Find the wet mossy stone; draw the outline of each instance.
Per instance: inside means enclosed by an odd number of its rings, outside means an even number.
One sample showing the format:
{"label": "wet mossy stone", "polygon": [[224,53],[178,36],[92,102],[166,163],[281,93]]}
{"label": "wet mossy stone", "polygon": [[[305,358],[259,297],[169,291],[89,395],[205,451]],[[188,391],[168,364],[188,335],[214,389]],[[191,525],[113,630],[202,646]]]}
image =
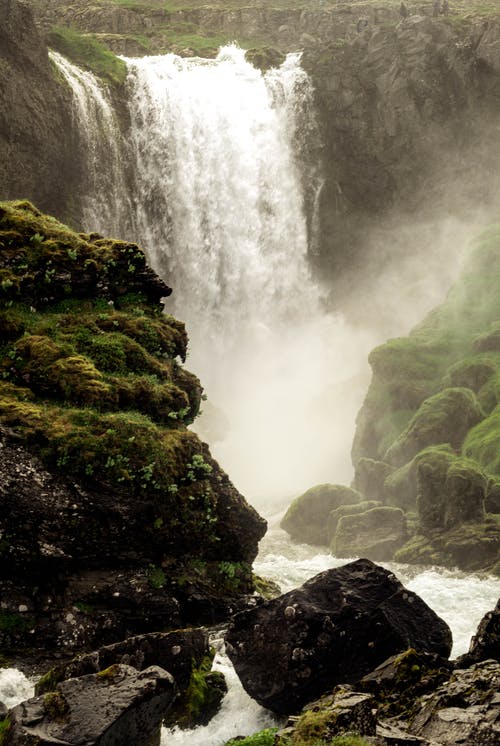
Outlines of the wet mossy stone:
{"label": "wet mossy stone", "polygon": [[294,540],[315,545],[328,545],[327,523],[330,513],[341,505],[354,504],[361,501],[361,495],[356,491],[343,485],[322,484],[311,488],[293,501],[281,521],[280,525]]}
{"label": "wet mossy stone", "polygon": [[284,62],[286,55],[274,48],[266,46],[267,47],[254,48],[247,50],[245,54],[245,59],[258,69],[264,72],[272,68],[278,67]]}
{"label": "wet mossy stone", "polygon": [[497,564],[500,551],[500,526],[495,517],[487,517],[482,523],[469,523],[457,526],[449,530],[436,529],[414,535],[394,556],[395,561],[413,564],[438,565],[453,568],[458,568],[467,572],[486,571],[498,575],[499,573]]}
{"label": "wet mossy stone", "polygon": [[463,523],[482,522],[485,517],[485,497],[487,485],[487,479],[485,474],[477,463],[471,459],[458,457],[449,449],[443,448],[429,448],[420,453],[416,459],[417,497],[417,508],[421,533],[434,529],[450,529]]}
{"label": "wet mossy stone", "polygon": [[384,490],[384,483],[393,470],[393,467],[383,461],[379,461],[369,458],[362,458],[356,463],[353,487],[363,495],[367,500],[383,500]]}
{"label": "wet mossy stone", "polygon": [[334,538],[340,519],[345,516],[359,514],[376,507],[380,507],[381,505],[380,501],[370,500],[365,500],[358,503],[345,505],[340,506],[331,512],[328,518],[327,529],[327,536],[329,544],[331,543]]}
{"label": "wet mossy stone", "polygon": [[386,561],[392,559],[396,550],[402,546],[407,539],[407,530],[405,516],[402,510],[398,508],[385,506],[386,507],[376,507],[356,515],[352,514],[341,517],[338,523],[337,529],[330,546],[332,554],[338,557],[354,557],[361,556],[376,561]]}
{"label": "wet mossy stone", "polygon": [[473,342],[473,347],[476,352],[500,352],[500,322],[497,321],[491,325],[488,329],[476,338]]}
{"label": "wet mossy stone", "polygon": [[487,513],[500,514],[500,480],[496,479],[489,479],[487,484],[485,498],[485,509]]}
{"label": "wet mossy stone", "polygon": [[469,431],[463,445],[463,453],[467,456],[474,459],[491,475],[500,476],[500,405],[494,409],[492,413],[481,422]]}
{"label": "wet mossy stone", "polygon": [[448,443],[454,448],[459,449],[469,430],[485,417],[472,390],[464,388],[448,388],[424,401],[406,428],[388,450],[384,460],[397,467],[401,466],[409,461],[420,451],[428,446],[444,443]]}
{"label": "wet mossy stone", "polygon": [[498,369],[497,361],[489,359],[485,356],[478,356],[471,358],[466,358],[451,366],[444,378],[444,385],[448,387],[458,387],[469,388],[477,394],[484,385],[494,376]]}
{"label": "wet mossy stone", "polygon": [[383,486],[384,503],[400,508],[406,511],[416,511],[417,487],[415,459],[389,474],[386,479]]}

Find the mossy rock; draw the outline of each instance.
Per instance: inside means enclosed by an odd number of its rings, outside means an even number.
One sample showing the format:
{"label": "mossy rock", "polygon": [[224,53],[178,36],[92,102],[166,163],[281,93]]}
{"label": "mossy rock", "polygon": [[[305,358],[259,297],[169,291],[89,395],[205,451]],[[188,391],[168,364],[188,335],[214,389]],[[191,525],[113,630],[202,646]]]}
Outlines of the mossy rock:
{"label": "mossy rock", "polygon": [[356,515],[346,515],[340,518],[335,535],[330,546],[333,555],[339,557],[366,557],[374,561],[383,561],[392,559],[395,551],[403,545],[407,538],[407,530],[405,516],[401,509],[393,507],[383,506],[385,507],[376,507]]}
{"label": "mossy rock", "polygon": [[500,514],[500,480],[490,478],[487,483],[485,497],[485,512],[492,514]]}
{"label": "mossy rock", "polygon": [[485,516],[484,506],[487,483],[486,476],[478,464],[471,459],[458,457],[449,449],[443,447],[426,449],[415,458],[417,485],[417,507],[420,528],[423,533],[435,529],[448,529],[466,522],[481,522]]}
{"label": "mossy rock", "polygon": [[454,448],[460,448],[469,430],[483,419],[484,415],[473,392],[469,389],[463,388],[448,388],[424,401],[406,428],[385,454],[384,460],[397,467],[401,466],[409,461],[420,451],[429,446],[447,442]]}
{"label": "mossy rock", "polygon": [[267,47],[253,48],[246,51],[245,55],[245,59],[258,69],[264,72],[272,68],[278,67],[285,61],[286,55],[274,48],[266,46]]}
{"label": "mossy rock", "polygon": [[268,728],[246,737],[237,737],[226,742],[224,746],[274,746],[275,742],[275,738],[278,728]]}
{"label": "mossy rock", "polygon": [[498,369],[497,362],[482,356],[478,356],[471,358],[467,358],[456,363],[449,368],[443,382],[446,387],[456,387],[469,388],[477,394],[484,385],[494,376]]}
{"label": "mossy rock", "polygon": [[424,565],[440,565],[452,568],[458,568],[467,572],[474,572],[482,570],[498,574],[498,558],[500,550],[500,526],[495,517],[488,518],[481,523],[471,523],[456,527],[448,531],[442,530],[433,530],[424,535],[419,533],[413,537],[402,547],[397,551],[394,557],[394,561]]}
{"label": "mossy rock", "polygon": [[393,470],[393,467],[383,461],[379,461],[369,458],[362,458],[356,463],[353,487],[363,495],[367,500],[383,500],[384,492],[384,483]]}
{"label": "mossy rock", "polygon": [[184,729],[190,729],[198,725],[206,725],[217,712],[227,691],[227,686],[224,675],[220,672],[211,670],[214,654],[213,649],[211,654],[206,656],[199,666],[193,666],[191,677],[188,687],[175,702],[168,712],[164,723],[168,726],[177,726]]}
{"label": "mossy rock", "polygon": [[280,525],[294,540],[315,545],[328,545],[327,524],[330,513],[341,505],[351,505],[361,501],[361,495],[356,491],[348,487],[340,485],[322,484],[309,489],[302,495],[295,499],[288,509],[281,521]]}
{"label": "mossy rock", "polygon": [[[397,467],[409,462],[421,447],[435,443],[450,443],[458,448],[470,427],[477,423],[477,405],[471,397],[462,396],[465,409],[461,410],[459,402],[433,400],[427,423],[419,420],[423,403],[442,392],[443,386],[454,389],[477,391],[478,401],[488,415],[500,401],[500,380],[497,373],[500,347],[500,296],[497,289],[500,278],[500,227],[495,225],[480,237],[474,250],[469,256],[461,276],[442,305],[433,310],[406,338],[391,340],[369,354],[374,376],[358,419],[353,448],[353,463],[364,457],[384,461],[388,452],[392,457],[391,463]],[[461,421],[462,411],[466,414],[465,421]]]}
{"label": "mossy rock", "polygon": [[383,486],[384,503],[403,509],[405,511],[416,510],[417,488],[415,458],[413,460],[391,473],[386,479]]}
{"label": "mossy rock", "polygon": [[340,519],[345,516],[353,515],[357,515],[373,508],[382,506],[379,501],[371,500],[365,500],[358,503],[345,505],[342,505],[331,512],[328,518],[327,527],[327,537],[330,545],[333,540],[337,530]]}
{"label": "mossy rock", "polygon": [[469,431],[463,445],[463,453],[467,456],[474,459],[490,474],[500,477],[500,406],[499,404],[489,416]]}

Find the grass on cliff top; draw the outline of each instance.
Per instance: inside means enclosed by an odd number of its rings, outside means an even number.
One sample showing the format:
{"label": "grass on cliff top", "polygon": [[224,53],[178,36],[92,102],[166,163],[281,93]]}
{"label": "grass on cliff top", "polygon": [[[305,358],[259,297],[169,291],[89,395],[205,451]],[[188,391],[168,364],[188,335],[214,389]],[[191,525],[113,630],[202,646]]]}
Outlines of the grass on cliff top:
{"label": "grass on cliff top", "polygon": [[70,28],[62,27],[55,27],[47,34],[47,41],[50,46],[75,64],[88,70],[103,79],[114,85],[120,85],[124,83],[127,73],[126,63],[108,50],[96,39],[92,36],[86,35]]}

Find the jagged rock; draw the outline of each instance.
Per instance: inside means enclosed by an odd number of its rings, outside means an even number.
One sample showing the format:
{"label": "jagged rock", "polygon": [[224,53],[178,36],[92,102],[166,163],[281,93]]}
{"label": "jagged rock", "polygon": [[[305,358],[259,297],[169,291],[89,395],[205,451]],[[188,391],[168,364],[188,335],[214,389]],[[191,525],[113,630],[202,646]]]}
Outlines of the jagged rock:
{"label": "jagged rock", "polygon": [[335,556],[342,557],[362,556],[375,561],[389,560],[393,558],[395,551],[405,543],[408,535],[405,516],[400,508],[385,506],[383,507],[375,507],[360,513],[344,515],[339,521],[330,549]]}
{"label": "jagged rock", "polygon": [[1,742],[7,746],[49,746],[63,743],[69,746],[109,746],[128,743],[138,746],[148,746],[159,743],[161,723],[176,694],[175,684],[171,675],[159,667],[150,667],[140,672],[126,665],[115,665],[97,674],[92,674],[59,683],[55,691],[26,701],[15,707],[9,713],[10,724]]}
{"label": "jagged rock", "polygon": [[98,673],[116,664],[123,664],[141,671],[152,666],[157,666],[167,671],[174,677],[177,688],[182,692],[189,684],[193,668],[200,666],[204,658],[209,654],[208,635],[206,630],[200,628],[168,632],[158,632],[135,636],[114,644],[102,647],[95,651],[78,656],[72,660],[53,669],[38,681],[35,687],[35,694],[39,695],[53,690],[60,681],[84,676],[93,673]]}
{"label": "jagged rock", "polygon": [[500,664],[495,661],[484,661],[464,670],[456,670],[450,681],[422,699],[420,707],[410,726],[410,732],[444,746],[455,746],[459,744],[466,746],[497,746],[500,740],[500,697],[499,693],[500,675]]}
{"label": "jagged rock", "polygon": [[453,670],[453,664],[438,654],[409,649],[403,653],[392,656],[367,675],[363,677],[359,683],[360,690],[372,693],[377,699],[379,706],[378,717],[396,717],[408,719],[414,710],[419,697],[432,691],[449,679]]}
{"label": "jagged rock", "polygon": [[460,657],[457,662],[457,666],[461,668],[469,666],[473,663],[483,661],[489,659],[493,659],[500,662],[500,598],[494,609],[486,614],[482,619],[475,634],[472,638],[468,653]]}
{"label": "jagged rock", "polygon": [[355,682],[389,657],[410,647],[448,657],[451,647],[451,633],[446,624],[415,594],[406,590],[391,573],[367,560],[359,560],[343,567],[322,573],[308,581],[301,587],[251,610],[235,615],[226,637],[228,653],[247,692],[262,705],[279,713],[292,713],[336,684]]}
{"label": "jagged rock", "polygon": [[214,653],[209,647],[207,630],[199,628],[163,633],[152,633],[133,637],[116,644],[103,647],[96,651],[78,657],[67,663],[52,669],[39,680],[35,687],[35,695],[53,691],[60,681],[100,672],[118,664],[128,665],[140,671],[153,666],[161,667],[173,676],[179,695],[165,720],[168,724],[189,727],[206,724],[216,714],[227,691],[224,674],[211,670]]}
{"label": "jagged rock", "polygon": [[326,742],[339,735],[350,733],[356,733],[365,736],[375,735],[376,725],[375,707],[376,703],[374,697],[365,693],[354,691],[350,687],[340,686],[331,694],[327,695],[305,706],[299,716],[291,719],[285,728],[277,733],[276,740],[277,746],[284,746],[288,743],[303,742],[309,743],[313,736],[317,736]]}
{"label": "jagged rock", "polygon": [[281,521],[280,526],[295,540],[313,544],[328,545],[328,520],[330,513],[341,505],[345,505],[357,503],[361,500],[360,494],[351,488],[339,485],[323,484],[311,488],[293,501]]}

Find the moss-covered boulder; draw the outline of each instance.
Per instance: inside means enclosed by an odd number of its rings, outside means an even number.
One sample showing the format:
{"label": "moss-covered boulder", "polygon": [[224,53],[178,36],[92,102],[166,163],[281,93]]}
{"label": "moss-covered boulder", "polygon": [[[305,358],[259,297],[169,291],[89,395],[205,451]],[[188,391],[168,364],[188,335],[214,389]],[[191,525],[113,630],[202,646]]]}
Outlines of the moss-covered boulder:
{"label": "moss-covered boulder", "polygon": [[361,500],[360,494],[351,488],[340,485],[322,484],[309,489],[302,495],[295,499],[288,509],[279,525],[296,541],[320,545],[328,545],[328,519],[331,512],[340,506],[354,504]]}
{"label": "moss-covered boulder", "polygon": [[344,516],[357,515],[365,512],[373,508],[382,506],[379,501],[370,500],[366,500],[354,504],[342,505],[331,512],[328,518],[327,529],[327,538],[330,545],[335,536],[339,522]]}
{"label": "moss-covered boulder", "polygon": [[468,431],[482,419],[484,415],[472,390],[464,388],[447,388],[424,401],[408,425],[385,453],[385,460],[394,466],[399,467],[407,463],[420,451],[428,446],[443,443],[448,443],[455,448],[460,448]]}
{"label": "moss-covered boulder", "polygon": [[395,507],[399,507],[405,511],[412,511],[416,510],[417,489],[415,458],[413,460],[388,475],[383,485],[383,490],[384,502]]}
{"label": "moss-covered boulder", "polygon": [[331,553],[339,557],[354,557],[361,556],[376,561],[383,561],[392,559],[395,551],[404,544],[407,538],[407,530],[405,516],[402,510],[398,508],[385,506],[372,508],[361,513],[346,515],[340,518],[336,531],[330,546]]}
{"label": "moss-covered boulder", "polygon": [[423,451],[416,460],[417,492],[417,505],[420,527],[423,531],[430,529],[449,529],[464,523],[478,523],[484,520],[485,516],[484,506],[487,481],[484,473],[474,460],[457,457],[447,448],[431,448]]}
{"label": "moss-covered boulder", "polygon": [[181,365],[186,356],[187,337],[183,324],[163,312],[162,300],[171,291],[146,265],[144,254],[136,245],[73,232],[26,202],[0,203],[0,328],[7,332],[0,339],[0,592],[5,615],[17,615],[19,606],[27,609],[26,619],[0,629],[0,648],[21,647],[28,641],[72,650],[113,642],[131,634],[179,626],[181,622],[213,621],[227,613],[227,604],[253,589],[251,567],[265,523],[230,483],[199,438],[186,427],[198,414],[202,390],[199,380]]}
{"label": "moss-covered boulder", "polygon": [[386,480],[393,471],[393,467],[383,461],[379,461],[369,458],[360,458],[356,464],[353,487],[368,499],[373,500],[382,500],[384,493],[384,484]]}

